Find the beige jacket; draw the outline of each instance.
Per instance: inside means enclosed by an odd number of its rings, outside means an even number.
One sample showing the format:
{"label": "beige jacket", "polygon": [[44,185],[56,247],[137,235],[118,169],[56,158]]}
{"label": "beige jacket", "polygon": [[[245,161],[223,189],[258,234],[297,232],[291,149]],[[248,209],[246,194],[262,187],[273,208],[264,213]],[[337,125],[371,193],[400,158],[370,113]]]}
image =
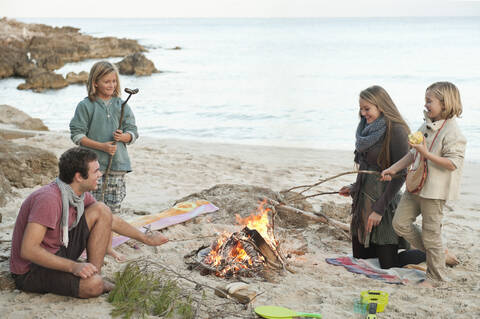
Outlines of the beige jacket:
{"label": "beige jacket", "polygon": [[[441,129],[430,151],[436,155],[450,159],[456,168],[453,172],[436,164],[427,160],[428,174],[424,186],[418,194],[421,197],[431,199],[453,200],[458,199],[460,190],[460,185],[463,167],[466,143],[466,139],[461,132],[457,124],[455,117],[447,120],[442,129],[443,120],[432,122],[425,113],[425,123],[418,129],[424,134],[427,147],[429,150],[435,136],[440,128]],[[413,167],[418,167],[420,159],[418,154]],[[417,152],[413,147],[410,152],[415,156]]]}

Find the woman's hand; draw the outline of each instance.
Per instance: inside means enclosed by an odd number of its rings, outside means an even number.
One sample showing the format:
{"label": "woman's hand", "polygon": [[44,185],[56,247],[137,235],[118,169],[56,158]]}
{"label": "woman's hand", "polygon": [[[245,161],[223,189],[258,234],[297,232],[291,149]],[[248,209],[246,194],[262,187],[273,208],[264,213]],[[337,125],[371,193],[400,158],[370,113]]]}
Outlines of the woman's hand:
{"label": "woman's hand", "polygon": [[379,225],[382,219],[382,216],[379,214],[375,212],[372,212],[369,217],[368,219],[366,232],[369,233],[372,231],[372,228]]}
{"label": "woman's hand", "polygon": [[346,186],[342,187],[339,191],[339,195],[347,197],[350,196],[350,192],[351,188],[349,186]]}
{"label": "woman's hand", "polygon": [[114,142],[110,141],[111,142],[107,142],[103,143],[103,151],[111,155],[112,156],[114,155],[117,149],[117,145]]}

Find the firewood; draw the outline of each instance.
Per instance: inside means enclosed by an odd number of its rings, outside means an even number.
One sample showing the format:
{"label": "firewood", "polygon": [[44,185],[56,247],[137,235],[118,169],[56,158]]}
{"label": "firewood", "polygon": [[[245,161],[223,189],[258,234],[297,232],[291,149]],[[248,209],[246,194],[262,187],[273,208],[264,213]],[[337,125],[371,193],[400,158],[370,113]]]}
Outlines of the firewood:
{"label": "firewood", "polygon": [[313,212],[307,212],[294,207],[292,207],[269,198],[266,199],[272,204],[275,205],[276,209],[282,209],[287,212],[300,214],[312,220],[316,221],[333,226],[333,227],[338,229],[345,237],[351,240],[350,234],[346,232],[349,231],[349,226],[346,224],[335,220],[319,212],[311,213]]}
{"label": "firewood", "polygon": [[217,286],[215,291],[214,294],[222,298],[226,298],[230,297],[233,298],[239,302],[239,303],[246,304],[250,303],[256,296],[257,294],[256,292],[250,289],[241,289],[236,291],[232,293],[229,293],[225,286]]}

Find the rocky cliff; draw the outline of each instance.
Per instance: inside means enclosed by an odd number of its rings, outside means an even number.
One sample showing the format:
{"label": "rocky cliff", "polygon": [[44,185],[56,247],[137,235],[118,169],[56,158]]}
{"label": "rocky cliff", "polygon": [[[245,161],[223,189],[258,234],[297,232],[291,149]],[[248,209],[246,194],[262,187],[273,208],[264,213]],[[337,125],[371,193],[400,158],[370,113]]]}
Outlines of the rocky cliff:
{"label": "rocky cliff", "polygon": [[32,118],[23,112],[13,107],[6,105],[0,105],[0,207],[5,205],[10,197],[15,193],[12,187],[19,188],[31,187],[41,184],[45,184],[52,180],[57,175],[58,167],[57,169],[58,161],[55,155],[51,152],[17,143],[13,140],[20,138],[24,138],[32,136],[32,131],[48,131],[48,127],[46,127],[40,119]]}
{"label": "rocky cliff", "polygon": [[[81,83],[86,81],[86,74],[73,74],[66,80],[62,75],[52,72],[70,62],[76,62],[87,59],[98,59],[110,57],[119,57],[132,55],[136,53],[135,59],[131,58],[132,62],[138,62],[141,56],[146,59],[141,52],[148,51],[135,40],[109,37],[98,38],[80,33],[79,29],[71,27],[53,27],[41,24],[30,24],[22,23],[12,19],[2,18],[0,22],[0,78],[15,77],[25,78],[26,82],[19,85],[17,89],[31,89],[35,91],[41,91],[45,89],[57,89],[65,87],[72,83]],[[143,75],[157,72],[152,62],[147,60],[152,66],[142,63],[142,68],[138,72],[129,70],[129,74]],[[145,65],[150,68],[145,69]]]}

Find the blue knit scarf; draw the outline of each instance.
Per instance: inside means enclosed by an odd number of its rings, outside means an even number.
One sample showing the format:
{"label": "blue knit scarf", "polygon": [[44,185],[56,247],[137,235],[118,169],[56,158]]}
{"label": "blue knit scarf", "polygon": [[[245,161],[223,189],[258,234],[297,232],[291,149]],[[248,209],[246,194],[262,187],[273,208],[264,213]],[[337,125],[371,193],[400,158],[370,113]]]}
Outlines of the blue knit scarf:
{"label": "blue knit scarf", "polygon": [[373,122],[367,125],[366,119],[362,116],[356,131],[356,139],[355,148],[357,152],[362,153],[375,144],[384,136],[386,129],[386,123],[383,114]]}

